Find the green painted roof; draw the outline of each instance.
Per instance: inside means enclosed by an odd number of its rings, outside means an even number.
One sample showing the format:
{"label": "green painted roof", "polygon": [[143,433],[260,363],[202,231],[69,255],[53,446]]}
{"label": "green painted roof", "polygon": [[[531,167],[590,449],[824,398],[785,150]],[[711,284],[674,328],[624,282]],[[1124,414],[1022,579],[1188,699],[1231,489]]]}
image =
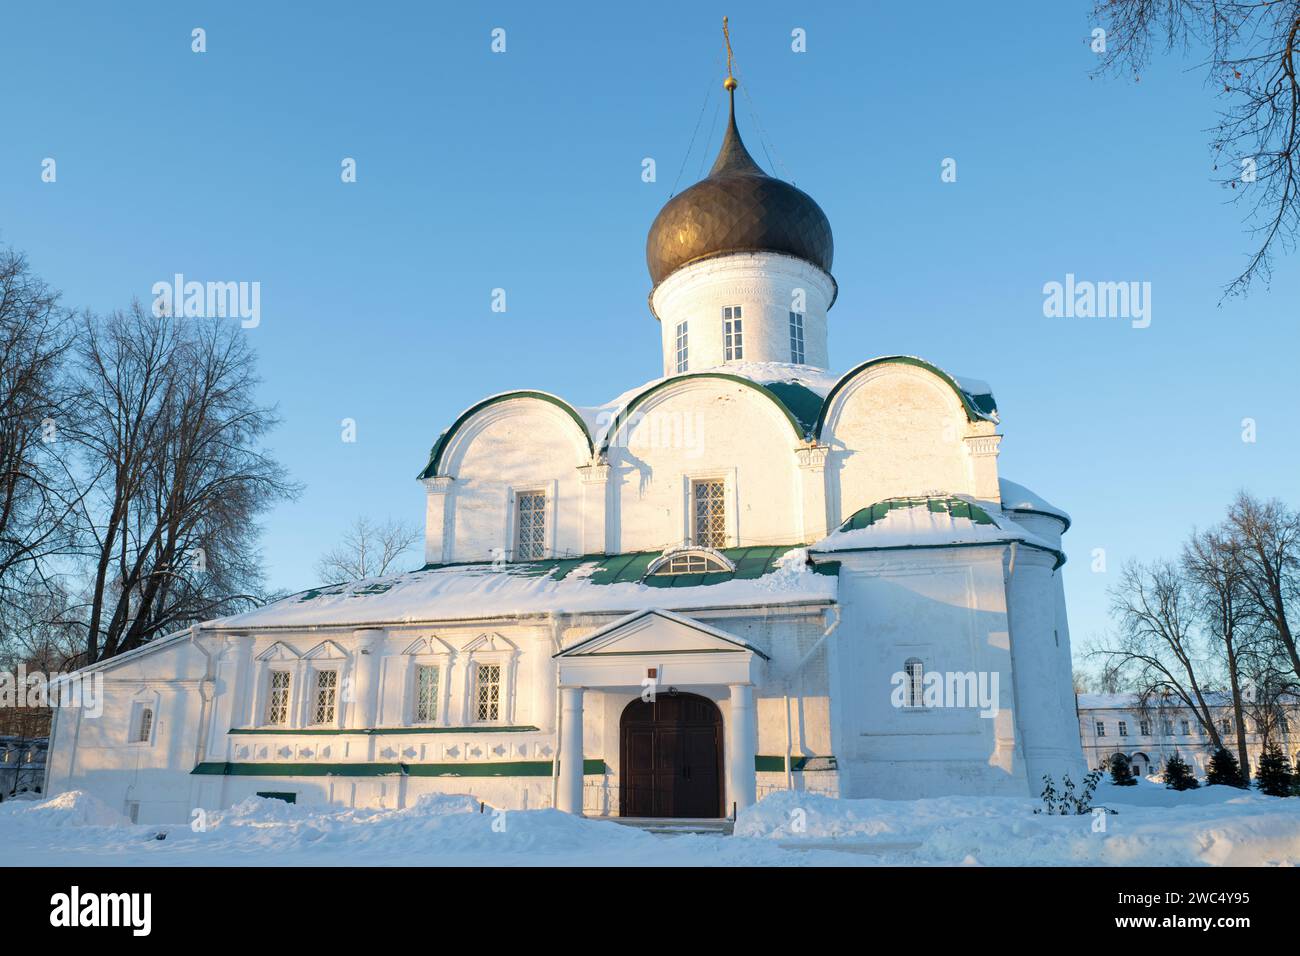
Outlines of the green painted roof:
{"label": "green painted roof", "polygon": [[[817,392],[798,382],[760,382],[743,376],[721,371],[688,372],[656,382],[639,392],[622,407],[605,433],[599,453],[605,455],[613,438],[638,405],[657,392],[687,379],[708,378],[735,382],[754,389],[770,399],[788,420],[798,440],[821,440],[831,406],[841,390],[859,374],[878,365],[901,364],[922,368],[936,375],[950,387],[958,398],[969,421],[997,421],[996,401],[990,392],[969,392],[945,371],[918,357],[897,355],[880,357],[861,364],[844,374],[824,398]],[[592,454],[596,452],[594,441],[586,423],[575,408],[556,396],[541,391],[523,390],[493,396],[478,403],[462,413],[450,427],[440,435],[431,450],[426,465],[417,477],[424,479],[442,474],[442,460],[445,450],[456,433],[473,415],[494,404],[513,399],[527,398],[548,402],[563,410],[579,428]]]}
{"label": "green painted roof", "polygon": [[476,413],[490,406],[505,401],[517,399],[533,399],[549,403],[561,409],[574,421],[586,442],[589,452],[593,451],[594,446],[585,422],[576,410],[565,401],[549,393],[531,390],[519,390],[492,396],[483,400],[463,412],[450,427],[439,436],[431,450],[427,464],[417,477],[421,480],[436,476],[439,472],[442,456],[450,440],[461,426]]}
{"label": "green painted roof", "polygon": [[841,524],[839,531],[858,530],[872,525],[877,521],[883,519],[891,510],[912,508],[926,506],[930,512],[948,514],[955,518],[965,518],[976,524],[994,524],[993,520],[985,510],[967,501],[953,497],[889,498],[857,511]]}
{"label": "green painted roof", "polygon": [[[772,572],[781,557],[801,544],[740,547],[724,549],[718,551],[734,565],[735,570],[690,573],[646,575],[651,564],[663,556],[663,552],[638,552],[609,555],[601,554],[528,562],[518,562],[505,565],[503,570],[507,573],[536,577],[549,576],[555,581],[563,580],[584,564],[596,566],[584,579],[595,585],[622,583],[640,583],[653,587],[689,587],[715,584],[733,580],[752,580]],[[818,573],[835,575],[839,566],[815,565],[813,570]],[[429,570],[467,565],[448,565],[430,564],[421,570]]]}

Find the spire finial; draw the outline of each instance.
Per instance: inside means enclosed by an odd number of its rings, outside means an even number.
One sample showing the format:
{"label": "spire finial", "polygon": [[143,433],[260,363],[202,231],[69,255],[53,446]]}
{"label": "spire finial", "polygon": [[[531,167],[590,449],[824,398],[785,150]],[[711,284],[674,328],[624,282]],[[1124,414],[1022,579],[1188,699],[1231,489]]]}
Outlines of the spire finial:
{"label": "spire finial", "polygon": [[734,91],[738,85],[738,83],[733,74],[733,55],[729,35],[728,17],[724,15],[723,22],[724,43],[725,43],[727,55],[727,76],[723,84],[725,89],[734,96]]}

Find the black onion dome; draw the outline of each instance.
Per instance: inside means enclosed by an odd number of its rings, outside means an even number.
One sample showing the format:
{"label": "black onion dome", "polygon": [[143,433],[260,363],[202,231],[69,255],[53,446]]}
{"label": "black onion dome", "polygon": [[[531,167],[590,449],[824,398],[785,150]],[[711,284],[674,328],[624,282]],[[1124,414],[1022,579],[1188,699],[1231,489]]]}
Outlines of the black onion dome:
{"label": "black onion dome", "polygon": [[652,281],[656,286],[676,270],[695,261],[729,252],[766,251],[786,254],[805,260],[830,274],[833,257],[833,238],[828,218],[812,198],[792,184],[765,174],[745,148],[735,124],[733,97],[728,126],[719,154],[707,177],[671,199],[658,213],[647,238],[647,262]]}

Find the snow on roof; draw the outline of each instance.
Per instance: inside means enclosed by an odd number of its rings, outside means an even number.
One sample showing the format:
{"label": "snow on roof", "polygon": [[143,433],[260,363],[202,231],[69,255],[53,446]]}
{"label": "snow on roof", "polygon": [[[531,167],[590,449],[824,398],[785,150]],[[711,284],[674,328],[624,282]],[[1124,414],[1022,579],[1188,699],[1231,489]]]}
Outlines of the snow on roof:
{"label": "snow on roof", "polygon": [[1048,502],[1024,486],[1004,478],[999,478],[999,485],[1003,510],[1040,512],[1061,518],[1068,528],[1071,522],[1069,514],[1062,509]]}
{"label": "snow on roof", "polygon": [[222,629],[332,625],[356,626],[489,618],[549,612],[628,613],[647,608],[692,609],[834,601],[837,577],[814,571],[808,564],[806,549],[785,549],[762,564],[763,573],[747,578],[739,573],[676,575],[647,584],[638,579],[628,581],[622,572],[628,565],[618,559],[640,556],[604,556],[504,565],[480,564],[433,567],[414,572],[307,590],[254,610],[215,621],[206,627]]}
{"label": "snow on roof", "polygon": [[869,550],[908,547],[933,547],[1020,542],[1060,554],[1050,543],[1020,527],[993,507],[986,508],[963,496],[888,499],[856,512],[835,531],[809,548],[816,553],[849,550]]}

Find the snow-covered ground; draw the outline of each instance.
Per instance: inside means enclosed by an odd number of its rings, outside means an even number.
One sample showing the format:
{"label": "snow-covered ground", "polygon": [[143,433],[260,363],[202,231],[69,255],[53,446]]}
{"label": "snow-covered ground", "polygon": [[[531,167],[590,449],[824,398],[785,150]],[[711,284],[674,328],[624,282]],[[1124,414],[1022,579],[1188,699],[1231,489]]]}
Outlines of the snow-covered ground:
{"label": "snow-covered ground", "polygon": [[115,811],[82,792],[65,793],[45,802],[13,801],[0,805],[0,855],[7,866],[72,865],[781,865],[1295,865],[1300,863],[1300,798],[1278,799],[1218,786],[1178,794],[1146,781],[1129,789],[1102,784],[1095,802],[1117,810],[1099,831],[1094,816],[1048,817],[1032,813],[1038,801],[1007,798],[945,798],[913,801],[841,800],[800,793],[776,793],[741,815],[734,836],[654,835],[605,821],[577,818],[552,810],[482,813],[471,797],[431,795],[406,810],[319,810],[254,798],[225,812],[207,814],[206,827],[131,825]]}

